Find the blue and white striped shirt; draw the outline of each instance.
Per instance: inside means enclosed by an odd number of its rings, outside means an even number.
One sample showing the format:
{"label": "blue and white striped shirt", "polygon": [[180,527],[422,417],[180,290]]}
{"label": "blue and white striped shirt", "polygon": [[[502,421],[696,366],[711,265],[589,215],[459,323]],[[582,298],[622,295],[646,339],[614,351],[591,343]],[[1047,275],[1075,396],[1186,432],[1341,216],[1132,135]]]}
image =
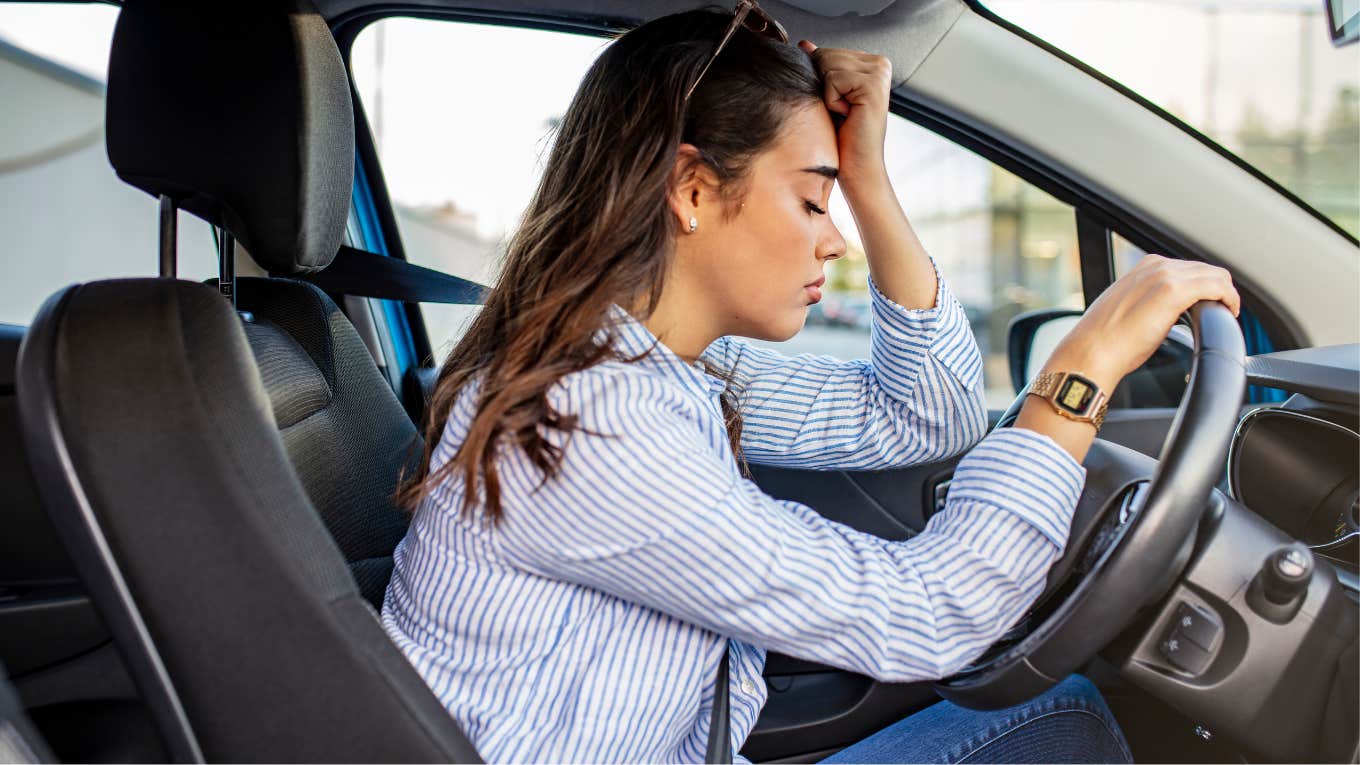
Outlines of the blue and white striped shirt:
{"label": "blue and white striped shirt", "polygon": [[[557,411],[578,415],[582,428],[566,438],[550,430],[547,437],[566,448],[561,474],[546,483],[517,447],[503,446],[498,454],[504,515],[498,527],[457,512],[465,489],[460,475],[444,482],[421,504],[397,553],[382,615],[387,631],[488,761],[704,761],[716,669],[724,650],[730,651],[732,746],[738,752],[767,698],[762,672],[767,649],[894,682],[945,677],[974,658],[1017,619],[1042,589],[1046,571],[1062,550],[1085,472],[1046,435],[1012,428],[989,435],[958,464],[945,510],[911,540],[891,542],[827,520],[805,505],[771,498],[742,476],[730,450],[718,400],[725,384],[658,345],[640,362],[610,361],[563,378],[548,394]],[[877,469],[939,461],[973,446],[985,432],[980,355],[960,306],[941,279],[934,308],[909,311],[884,296],[872,283],[871,360],[849,362],[805,354],[792,358],[726,337],[707,348],[703,358],[733,372],[744,422],[742,446],[751,462],[823,469]],[[451,458],[474,416],[472,386],[454,405],[433,459],[435,468]],[[619,352],[635,356],[656,343],[649,330],[616,307]]]}

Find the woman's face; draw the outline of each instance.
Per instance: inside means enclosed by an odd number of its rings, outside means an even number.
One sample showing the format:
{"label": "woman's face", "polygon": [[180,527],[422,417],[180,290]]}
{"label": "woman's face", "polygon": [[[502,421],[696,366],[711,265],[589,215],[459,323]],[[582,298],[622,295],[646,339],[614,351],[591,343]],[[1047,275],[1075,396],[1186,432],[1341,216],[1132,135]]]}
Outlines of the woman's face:
{"label": "woman's face", "polygon": [[[845,253],[845,241],[826,213],[838,163],[836,133],[827,109],[819,103],[797,108],[790,115],[774,145],[753,160],[746,179],[746,194],[728,221],[711,211],[702,216],[697,232],[681,236],[689,273],[698,280],[697,290],[718,323],[719,336],[732,334],[775,341],[787,340],[802,328],[810,305],[819,300],[825,262]],[[718,201],[711,195],[708,207],[718,209]]]}

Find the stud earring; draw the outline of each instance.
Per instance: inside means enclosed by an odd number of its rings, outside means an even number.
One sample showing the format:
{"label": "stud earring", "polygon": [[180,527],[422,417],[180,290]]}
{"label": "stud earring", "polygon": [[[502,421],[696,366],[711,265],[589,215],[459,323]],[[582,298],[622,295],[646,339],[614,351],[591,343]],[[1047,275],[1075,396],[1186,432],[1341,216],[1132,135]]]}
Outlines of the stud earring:
{"label": "stud earring", "polygon": [[697,230],[698,222],[696,217],[691,216],[689,220],[689,233],[693,233]]}

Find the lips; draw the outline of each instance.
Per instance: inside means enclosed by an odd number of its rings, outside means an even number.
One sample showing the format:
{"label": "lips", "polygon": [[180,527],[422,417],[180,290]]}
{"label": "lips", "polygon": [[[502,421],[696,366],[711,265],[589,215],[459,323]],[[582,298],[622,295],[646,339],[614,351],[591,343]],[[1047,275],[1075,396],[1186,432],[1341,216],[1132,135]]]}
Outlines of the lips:
{"label": "lips", "polygon": [[810,298],[810,305],[820,301],[822,296],[821,287],[826,280],[824,275],[813,282],[805,285],[805,294]]}

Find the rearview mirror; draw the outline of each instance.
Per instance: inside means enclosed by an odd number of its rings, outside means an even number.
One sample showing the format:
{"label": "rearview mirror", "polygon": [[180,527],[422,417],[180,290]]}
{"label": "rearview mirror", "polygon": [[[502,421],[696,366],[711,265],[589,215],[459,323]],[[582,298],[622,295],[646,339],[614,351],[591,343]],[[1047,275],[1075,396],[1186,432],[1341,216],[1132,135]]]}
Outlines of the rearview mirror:
{"label": "rearview mirror", "polygon": [[[1138,369],[1126,377],[1110,395],[1111,408],[1148,407],[1177,407],[1184,392],[1193,356],[1193,337],[1188,327],[1176,323],[1158,350]],[[1008,357],[1012,384],[1017,396],[1044,366],[1052,352],[1078,322],[1083,312],[1070,309],[1040,309],[1016,315],[1011,321],[1008,330]]]}
{"label": "rearview mirror", "polygon": [[1330,36],[1334,46],[1338,47],[1354,42],[1360,38],[1360,0],[1327,0],[1326,5]]}

